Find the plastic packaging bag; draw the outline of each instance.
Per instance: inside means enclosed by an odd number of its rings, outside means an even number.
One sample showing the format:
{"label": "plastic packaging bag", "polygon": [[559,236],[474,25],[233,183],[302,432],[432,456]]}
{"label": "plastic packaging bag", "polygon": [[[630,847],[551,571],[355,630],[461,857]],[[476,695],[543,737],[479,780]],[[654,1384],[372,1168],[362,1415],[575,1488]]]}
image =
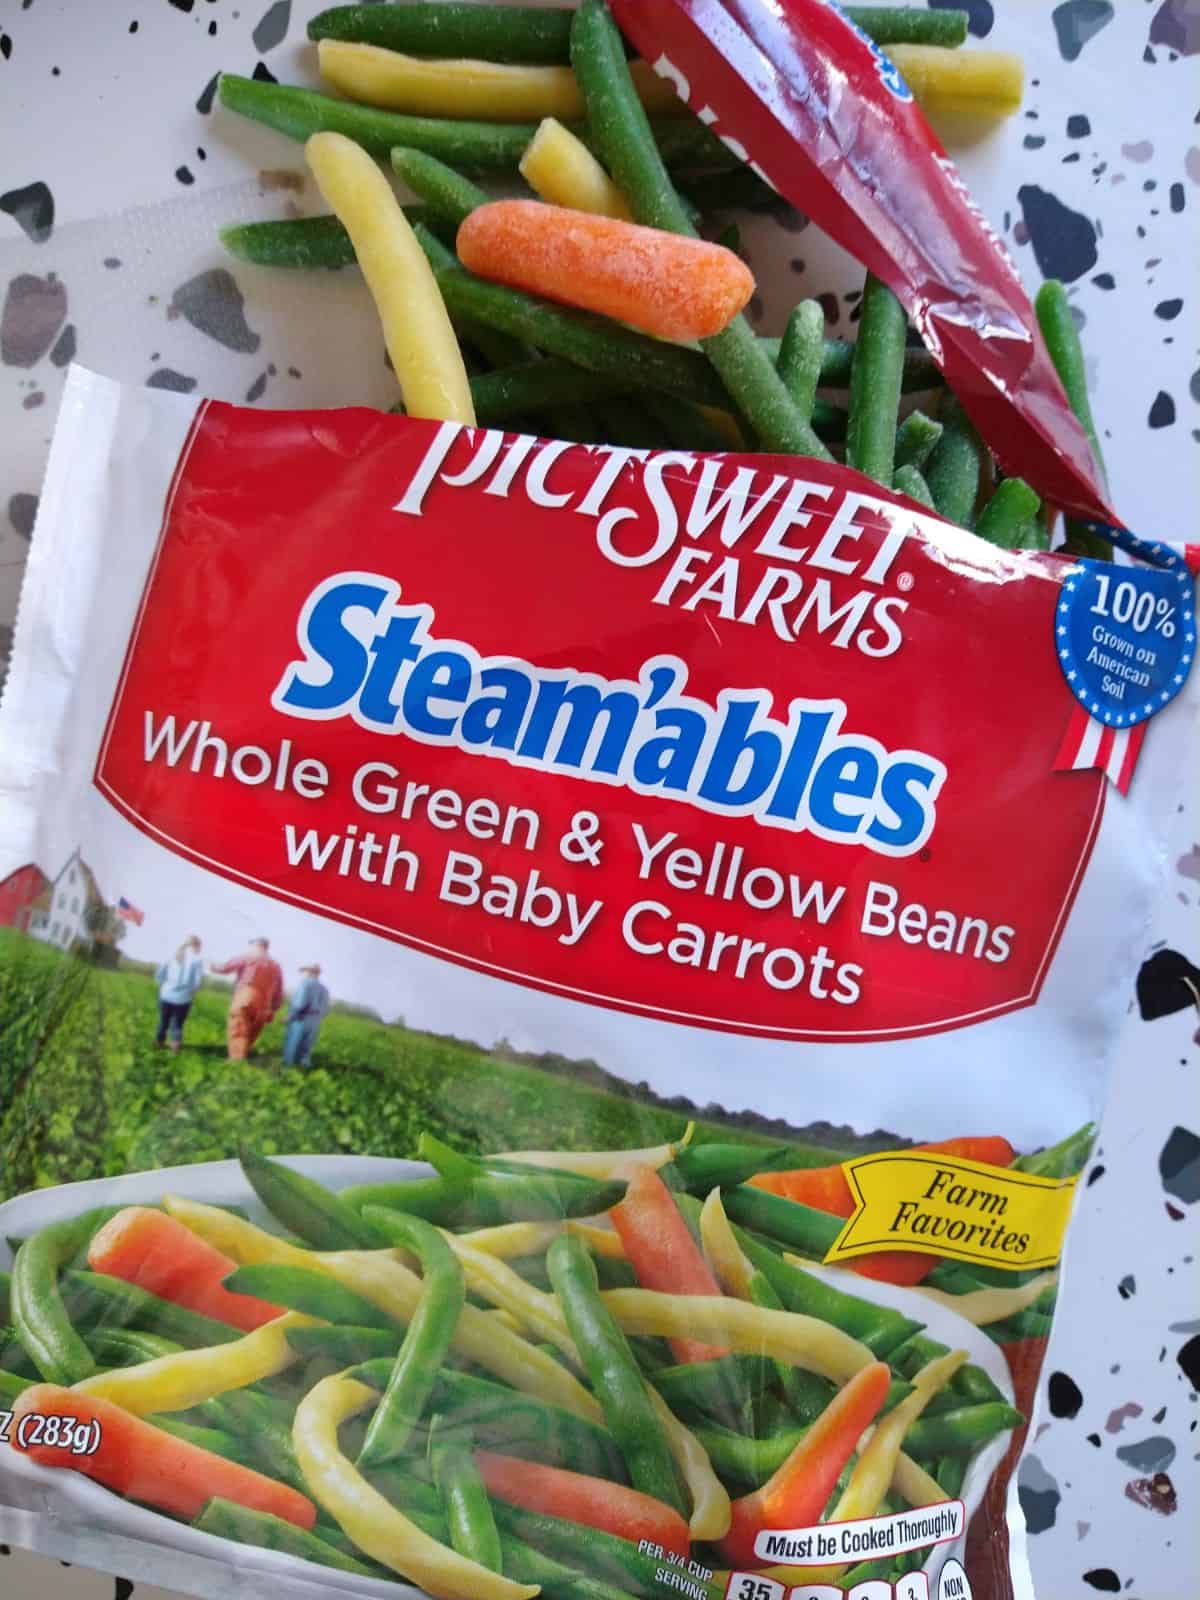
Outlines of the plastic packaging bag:
{"label": "plastic packaging bag", "polygon": [[[0,967],[6,1329],[0,1349],[0,1537],[207,1594],[384,1590],[388,1572],[437,1594],[701,1596],[1030,1596],[1019,1512],[1004,1500],[1063,1275],[1063,1238],[1162,863],[1162,832],[1195,737],[1195,696],[1175,697],[1149,726],[1093,734],[1059,659],[1081,568],[1054,556],[999,551],[841,467],[800,459],[581,446],[355,411],[270,413],[120,386],[74,369],[52,450],[0,726],[0,878],[11,909]],[[1139,582],[1118,568],[1089,626],[1132,693]],[[1187,637],[1192,600],[1177,572],[1158,622]],[[504,1579],[449,1548],[500,1547]]]}

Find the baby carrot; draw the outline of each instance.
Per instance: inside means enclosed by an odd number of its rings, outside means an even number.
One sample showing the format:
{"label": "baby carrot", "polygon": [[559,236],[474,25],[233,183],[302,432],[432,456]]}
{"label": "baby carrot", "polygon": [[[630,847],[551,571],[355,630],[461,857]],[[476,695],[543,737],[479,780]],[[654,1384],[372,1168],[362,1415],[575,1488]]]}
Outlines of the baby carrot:
{"label": "baby carrot", "polygon": [[635,1543],[649,1539],[685,1559],[690,1549],[688,1524],[677,1510],[638,1490],[565,1469],[485,1451],[476,1451],[475,1460],[489,1494],[507,1504],[602,1530]]}
{"label": "baby carrot", "polygon": [[478,275],[608,316],[662,338],[683,341],[712,337],[726,327],[748,302],[754,290],[754,277],[739,257],[721,246],[608,217],[601,217],[533,201],[505,200],[477,208],[458,230],[458,253],[465,266]]}
{"label": "baby carrot", "polygon": [[174,1218],[157,1210],[130,1206],[117,1213],[96,1234],[88,1250],[88,1263],[93,1271],[117,1278],[195,1312],[249,1333],[280,1315],[283,1308],[252,1295],[230,1292],[221,1281],[235,1270],[237,1264]]}
{"label": "baby carrot", "polygon": [[[54,1385],[34,1385],[16,1398],[13,1407],[13,1445],[39,1464],[75,1470],[123,1496],[186,1520],[196,1517],[211,1498],[220,1497],[249,1509],[268,1513],[309,1531],[316,1521],[316,1507],[305,1495],[250,1468],[221,1457],[162,1430],[113,1403]],[[27,1414],[70,1417],[99,1435],[95,1453],[78,1455],[55,1444],[22,1445],[20,1423]]]}

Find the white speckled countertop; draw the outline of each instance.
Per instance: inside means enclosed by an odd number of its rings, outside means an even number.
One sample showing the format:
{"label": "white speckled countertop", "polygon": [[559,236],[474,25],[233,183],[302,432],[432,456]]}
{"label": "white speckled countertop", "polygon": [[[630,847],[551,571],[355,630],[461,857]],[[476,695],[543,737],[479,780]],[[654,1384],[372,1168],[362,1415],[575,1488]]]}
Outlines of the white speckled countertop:
{"label": "white speckled countertop", "polygon": [[[44,458],[65,366],[73,356],[116,377],[277,406],[386,399],[386,373],[373,352],[370,378],[350,390],[328,342],[340,327],[365,327],[359,289],[341,286],[358,323],[280,314],[258,276],[235,273],[212,300],[213,218],[282,215],[306,198],[297,147],[211,107],[214,76],[221,68],[312,81],[304,24],[321,6],[299,0],[0,0],[0,598],[0,657],[6,652]],[[975,32],[1026,55],[1030,81],[1024,115],[957,157],[989,217],[1007,239],[1031,287],[1045,274],[1069,281],[1084,334],[1116,503],[1139,531],[1195,540],[1200,381],[1196,263],[1200,256],[1200,0],[965,0]],[[1134,1600],[1180,1600],[1200,1592],[1200,1308],[1195,1205],[1200,1196],[1200,1053],[1194,1008],[1144,1021],[1132,990],[1121,1058],[1080,1210],[1021,1485],[1039,1597],[1074,1600],[1117,1592]],[[1169,880],[1147,952],[1172,950],[1200,980],[1200,773],[1183,774]],[[127,1600],[135,1585],[0,1547],[0,1591],[7,1600]],[[811,234],[782,240],[797,294],[820,294],[844,324],[861,275]],[[97,234],[84,220],[144,207]],[[198,197],[234,185],[212,209]],[[160,1593],[138,1582],[138,1600]]]}

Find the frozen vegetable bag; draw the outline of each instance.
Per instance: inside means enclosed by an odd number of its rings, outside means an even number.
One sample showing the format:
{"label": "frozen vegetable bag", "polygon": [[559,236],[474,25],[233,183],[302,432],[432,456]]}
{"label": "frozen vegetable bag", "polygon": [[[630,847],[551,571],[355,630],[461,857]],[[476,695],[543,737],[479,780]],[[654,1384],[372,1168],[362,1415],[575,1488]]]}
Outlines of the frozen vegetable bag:
{"label": "frozen vegetable bag", "polygon": [[[389,1593],[399,1581],[438,1596],[809,1600],[1031,1595],[1018,1510],[1004,1501],[1058,1294],[1065,1232],[1160,872],[1164,822],[1195,744],[1195,696],[1171,696],[1195,626],[1184,569],[1084,568],[1060,556],[999,551],[835,463],[576,445],[364,411],[265,413],[119,385],[73,370],[48,466],[1,729],[1,1096],[0,1537],[209,1595]],[[1132,731],[1088,718],[1067,674],[1097,672],[1164,707]]]}

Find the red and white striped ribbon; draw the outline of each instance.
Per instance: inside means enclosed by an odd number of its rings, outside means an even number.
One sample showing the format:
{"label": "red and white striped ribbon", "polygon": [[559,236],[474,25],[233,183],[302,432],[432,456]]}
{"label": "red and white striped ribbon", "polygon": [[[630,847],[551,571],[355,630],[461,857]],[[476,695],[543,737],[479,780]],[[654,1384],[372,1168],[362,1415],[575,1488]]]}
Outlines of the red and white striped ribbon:
{"label": "red and white striped ribbon", "polygon": [[1056,771],[1101,769],[1121,794],[1127,794],[1148,724],[1144,722],[1129,728],[1119,729],[1108,727],[1091,717],[1081,704],[1073,708],[1067,730],[1052,769]]}

